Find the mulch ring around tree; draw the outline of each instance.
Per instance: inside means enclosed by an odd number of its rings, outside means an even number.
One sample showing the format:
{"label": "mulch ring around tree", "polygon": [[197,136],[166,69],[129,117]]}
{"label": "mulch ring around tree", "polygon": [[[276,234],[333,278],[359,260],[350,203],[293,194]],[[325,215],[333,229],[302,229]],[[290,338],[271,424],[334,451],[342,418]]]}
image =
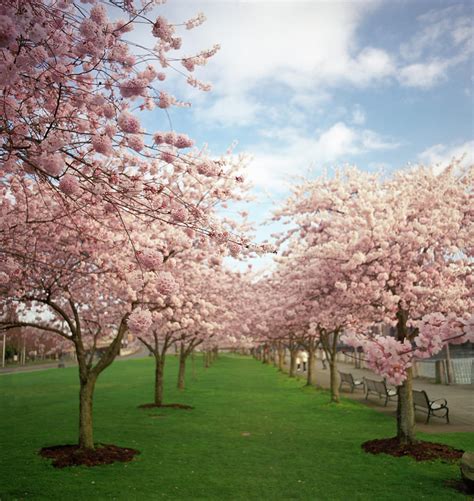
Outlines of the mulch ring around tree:
{"label": "mulch ring around tree", "polygon": [[144,409],[159,408],[173,408],[178,409],[189,410],[194,409],[194,407],[189,405],[176,403],[166,404],[162,404],[160,405],[152,403],[148,403],[150,404],[143,404],[138,406],[138,408]]}
{"label": "mulch ring around tree", "polygon": [[400,444],[397,438],[392,438],[371,440],[362,444],[363,451],[373,454],[378,454],[382,453],[391,455],[396,457],[407,456],[411,457],[418,461],[436,460],[438,459],[449,462],[454,462],[460,459],[464,451],[442,444],[424,441],[419,441],[413,444]]}
{"label": "mulch ring around tree", "polygon": [[78,445],[59,445],[40,449],[39,453],[43,458],[53,459],[52,465],[57,468],[83,465],[88,467],[110,464],[116,462],[129,462],[140,452],[134,449],[121,447],[109,444],[96,444],[96,449],[80,449]]}

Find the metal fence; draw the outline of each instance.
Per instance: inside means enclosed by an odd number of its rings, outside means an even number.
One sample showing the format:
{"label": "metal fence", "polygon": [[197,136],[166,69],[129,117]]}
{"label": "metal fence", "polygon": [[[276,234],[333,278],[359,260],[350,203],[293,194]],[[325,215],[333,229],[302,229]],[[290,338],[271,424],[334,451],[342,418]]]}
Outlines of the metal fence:
{"label": "metal fence", "polygon": [[[474,384],[474,358],[455,358],[451,360],[451,384]],[[424,377],[438,380],[436,382],[445,383],[446,375],[448,372],[446,359],[442,359],[440,360],[431,360],[417,361],[416,366],[416,370],[419,377]]]}

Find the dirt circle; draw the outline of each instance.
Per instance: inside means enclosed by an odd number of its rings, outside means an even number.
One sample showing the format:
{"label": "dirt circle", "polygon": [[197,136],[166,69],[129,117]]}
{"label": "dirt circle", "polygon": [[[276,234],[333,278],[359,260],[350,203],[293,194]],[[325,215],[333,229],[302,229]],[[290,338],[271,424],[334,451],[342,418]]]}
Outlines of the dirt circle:
{"label": "dirt circle", "polygon": [[362,444],[362,448],[367,452],[373,454],[385,453],[396,457],[407,456],[414,458],[417,461],[435,460],[440,459],[444,461],[453,462],[460,459],[464,451],[452,447],[444,444],[423,441],[419,441],[412,444],[401,444],[395,436],[394,438],[370,440]]}
{"label": "dirt circle", "polygon": [[148,403],[150,404],[143,404],[138,406],[138,408],[142,409],[161,408],[173,408],[177,409],[190,410],[195,408],[189,405],[176,403],[166,404],[162,404],[160,405],[152,403]]}
{"label": "dirt circle", "polygon": [[91,467],[119,462],[130,462],[140,451],[133,449],[120,447],[110,444],[96,444],[96,448],[91,450],[87,449],[80,449],[78,445],[60,445],[42,448],[38,454],[45,458],[52,459],[52,465],[57,468],[82,465]]}

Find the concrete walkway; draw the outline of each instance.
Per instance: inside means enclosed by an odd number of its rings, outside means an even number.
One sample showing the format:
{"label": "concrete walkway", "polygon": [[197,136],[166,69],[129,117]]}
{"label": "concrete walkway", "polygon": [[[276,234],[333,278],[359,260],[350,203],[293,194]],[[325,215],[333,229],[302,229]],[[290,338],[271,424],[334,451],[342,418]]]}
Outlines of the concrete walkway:
{"label": "concrete walkway", "polygon": [[[450,424],[447,424],[445,419],[431,417],[429,424],[425,424],[426,414],[420,411],[416,411],[416,418],[417,430],[428,433],[467,432],[474,432],[474,385],[440,385],[423,378],[416,378],[414,382],[414,389],[426,391],[430,400],[444,398],[448,401]],[[396,397],[384,407],[384,400],[380,399],[375,395],[369,395],[369,399],[365,400],[365,392],[361,389],[356,389],[352,394],[346,384],[341,390],[341,396],[362,402],[378,411],[396,418]],[[381,380],[381,377],[366,369],[357,369],[351,364],[338,362],[338,367],[341,372],[350,372],[356,380],[364,377]],[[329,369],[323,370],[321,361],[317,359],[315,372],[312,383],[327,390],[330,386],[330,378]],[[300,371],[297,376],[306,379],[306,372]],[[286,371],[289,366],[289,361],[286,361]]]}
{"label": "concrete walkway", "polygon": [[[16,373],[34,372],[58,368],[58,361],[53,362],[49,362],[42,364],[21,365],[11,366],[3,368],[0,368],[0,375]],[[148,356],[148,350],[144,348],[140,347],[137,351],[128,355],[116,357],[115,361],[120,360],[125,360],[137,358],[143,358]],[[65,362],[65,367],[72,367],[77,366],[77,361],[69,360]]]}

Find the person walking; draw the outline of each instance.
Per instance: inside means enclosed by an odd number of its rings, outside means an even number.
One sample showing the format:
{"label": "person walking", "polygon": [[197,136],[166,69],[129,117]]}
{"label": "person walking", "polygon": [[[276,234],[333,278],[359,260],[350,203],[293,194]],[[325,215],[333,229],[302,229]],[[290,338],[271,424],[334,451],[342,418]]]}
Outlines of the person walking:
{"label": "person walking", "polygon": [[306,351],[302,351],[301,354],[301,358],[303,366],[303,372],[306,372],[307,368],[308,357],[308,353]]}

